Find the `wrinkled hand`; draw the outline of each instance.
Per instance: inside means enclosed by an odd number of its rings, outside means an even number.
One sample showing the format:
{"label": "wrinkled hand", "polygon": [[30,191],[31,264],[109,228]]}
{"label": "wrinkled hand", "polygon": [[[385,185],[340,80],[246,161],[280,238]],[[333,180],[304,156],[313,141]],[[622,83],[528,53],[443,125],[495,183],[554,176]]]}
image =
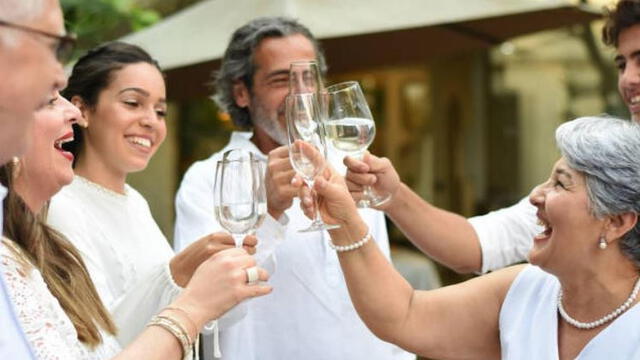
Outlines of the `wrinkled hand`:
{"label": "wrinkled hand", "polygon": [[[346,176],[347,185],[353,199],[357,202],[363,197],[363,186],[368,185],[372,187],[375,192],[382,195],[389,194],[393,199],[401,184],[399,176],[389,159],[377,157],[366,151],[362,161],[352,157],[345,157],[344,162],[348,170]],[[383,209],[388,206],[390,201],[379,207]]]}
{"label": "wrinkled hand", "polygon": [[[256,266],[256,260],[243,249],[237,248],[231,248],[219,252],[210,257],[199,266],[194,273],[186,288],[173,304],[185,310],[192,318],[199,329],[210,320],[217,319],[230,309],[245,299],[265,295],[272,291],[272,287],[261,283],[251,285],[247,283],[247,274],[245,269]],[[259,281],[268,281],[269,275],[266,270],[258,267]]]}
{"label": "wrinkled hand", "polygon": [[[328,224],[345,224],[354,219],[359,217],[355,203],[350,195],[346,184],[344,178],[329,166],[325,170],[321,176],[316,177],[313,189],[317,197],[318,210],[324,222]],[[301,200],[301,207],[306,216],[312,219],[315,214],[315,208],[312,196],[312,191],[306,186],[301,186],[299,193]],[[297,176],[294,182],[302,182]]]}
{"label": "wrinkled hand", "polygon": [[[174,256],[170,262],[170,268],[172,277],[178,286],[185,287],[200,264],[215,254],[226,249],[233,248],[235,245],[233,237],[227,233],[217,232],[203,237],[190,245]],[[251,235],[246,237],[243,242],[243,247],[247,253],[252,254],[256,253],[257,238]]]}
{"label": "wrinkled hand", "polygon": [[268,156],[268,163],[265,178],[265,183],[267,194],[267,206],[269,214],[275,219],[280,218],[284,211],[291,207],[293,199],[298,193],[298,187],[291,184],[294,177],[295,171],[291,165],[289,158],[289,151],[287,146],[281,146],[271,151]]}

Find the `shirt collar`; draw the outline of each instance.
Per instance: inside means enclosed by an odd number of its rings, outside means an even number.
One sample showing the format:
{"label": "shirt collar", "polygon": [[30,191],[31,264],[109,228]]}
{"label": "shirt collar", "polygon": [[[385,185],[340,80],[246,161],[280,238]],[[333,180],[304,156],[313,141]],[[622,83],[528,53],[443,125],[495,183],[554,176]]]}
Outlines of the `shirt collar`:
{"label": "shirt collar", "polygon": [[242,148],[250,151],[257,155],[258,159],[266,161],[267,159],[267,154],[262,153],[258,147],[250,140],[254,133],[250,132],[245,132],[235,131],[231,133],[231,137],[228,148],[230,149],[235,148]]}

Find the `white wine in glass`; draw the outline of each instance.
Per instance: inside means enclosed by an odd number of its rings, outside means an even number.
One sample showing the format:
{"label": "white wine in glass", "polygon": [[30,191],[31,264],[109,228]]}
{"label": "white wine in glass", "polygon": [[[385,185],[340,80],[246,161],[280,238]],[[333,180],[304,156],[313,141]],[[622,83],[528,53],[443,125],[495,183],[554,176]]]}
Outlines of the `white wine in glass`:
{"label": "white wine in glass", "polygon": [[217,162],[214,186],[214,211],[219,224],[233,236],[236,247],[242,247],[243,239],[246,235],[253,234],[263,221],[267,211],[266,200],[266,193],[264,183],[264,162],[255,158],[253,154],[244,150],[234,149],[224,153],[222,160]]}
{"label": "white wine in glass", "polygon": [[[326,102],[325,128],[327,140],[334,149],[341,153],[360,159],[373,141],[376,133],[374,120],[365,97],[358,83],[354,81],[348,81],[327,87],[323,98]],[[358,207],[374,207],[382,205],[389,200],[390,196],[380,196],[369,186],[363,186],[363,197],[358,202]]]}

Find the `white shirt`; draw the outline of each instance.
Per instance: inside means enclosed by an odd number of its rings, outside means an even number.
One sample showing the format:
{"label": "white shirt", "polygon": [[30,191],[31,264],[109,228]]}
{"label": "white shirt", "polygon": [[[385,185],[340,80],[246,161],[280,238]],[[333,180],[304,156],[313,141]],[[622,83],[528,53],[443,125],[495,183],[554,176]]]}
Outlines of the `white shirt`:
{"label": "white shirt", "polygon": [[[501,307],[499,320],[502,360],[536,360],[541,359],[558,360],[558,322],[557,299],[560,288],[560,284],[557,278],[535,266],[529,265],[514,280]],[[612,322],[604,329],[587,343],[576,359],[581,360],[623,359],[628,360],[640,358],[640,324],[637,320],[640,316],[640,307],[636,304]]]}
{"label": "white shirt", "polygon": [[125,195],[112,192],[77,175],[71,184],[65,187],[52,199],[49,210],[48,223],[67,237],[80,252],[103,303],[111,313],[118,328],[118,340],[123,348],[142,332],[151,317],[174,300],[181,290],[173,281],[168,264],[174,254],[169,244],[152,217],[146,200],[134,189],[125,184]]}
{"label": "white shirt", "polygon": [[[79,360],[94,360],[111,359],[120,351],[120,347],[113,335],[101,331],[102,343],[93,349],[78,340],[78,335],[71,321],[60,305],[57,299],[52,295],[38,270],[27,259],[17,245],[9,240],[3,240],[3,245],[0,249],[0,261],[3,267],[3,276],[7,281],[8,292],[16,305],[18,317],[23,328],[38,360],[56,360],[60,359]],[[16,355],[9,357],[2,357],[2,359],[25,359],[25,357]]]}
{"label": "white shirt", "polygon": [[526,260],[527,255],[533,244],[533,237],[543,231],[543,227],[537,224],[536,209],[529,201],[527,196],[520,201],[510,207],[491,212],[482,216],[473,217],[469,219],[477,234],[480,242],[482,254],[482,272],[498,269],[518,262]]}
{"label": "white shirt", "polygon": [[[309,225],[310,221],[301,211],[297,197],[291,208],[285,212],[289,220],[285,229],[276,221],[265,222],[258,232],[259,242],[258,253],[265,250],[261,247],[263,243],[273,243],[268,248],[274,249],[277,266],[269,281],[274,290],[271,294],[250,300],[247,316],[232,327],[222,328],[220,338],[223,359],[262,360],[301,359],[309,360],[322,359],[368,360],[411,359],[415,357],[394,345],[381,341],[371,333],[360,319],[351,302],[335,252],[328,247],[329,236],[326,232],[302,233],[297,231]],[[185,174],[176,198],[176,208],[177,214],[175,238],[176,249],[186,246],[189,240],[210,232],[221,229],[213,215],[213,177],[216,162],[227,149],[242,148],[261,154],[250,140],[251,134],[235,132],[224,149],[205,160],[194,163]],[[360,212],[385,256],[389,257],[389,247],[383,213],[367,209]],[[262,236],[260,232],[269,227],[280,228],[271,232],[285,234],[282,240]]]}
{"label": "white shirt", "polygon": [[[9,293],[4,276],[5,270],[2,264],[0,264],[0,355],[0,359],[34,359],[33,354],[27,342],[25,335],[14,310],[12,302],[9,297]],[[7,190],[4,186],[0,185],[0,229],[2,229],[3,221],[3,208],[2,203],[7,194]],[[5,252],[4,245],[0,243],[0,251]]]}

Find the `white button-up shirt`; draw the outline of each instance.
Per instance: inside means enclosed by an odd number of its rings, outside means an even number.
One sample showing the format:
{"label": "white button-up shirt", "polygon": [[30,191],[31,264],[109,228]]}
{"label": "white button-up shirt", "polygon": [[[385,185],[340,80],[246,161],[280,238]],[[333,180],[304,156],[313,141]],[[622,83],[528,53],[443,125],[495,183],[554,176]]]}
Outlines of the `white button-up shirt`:
{"label": "white button-up shirt", "polygon": [[525,260],[533,244],[533,237],[542,231],[543,227],[537,224],[536,209],[529,201],[527,196],[520,201],[510,207],[491,212],[485,215],[473,217],[469,219],[477,234],[480,242],[482,254],[482,273],[494,270]]}
{"label": "white button-up shirt", "polygon": [[[272,252],[277,265],[269,281],[274,290],[271,294],[250,300],[246,316],[235,325],[221,328],[220,339],[223,359],[266,360],[298,359],[313,360],[335,359],[356,360],[394,360],[415,359],[415,356],[379,339],[369,331],[357,314],[350,299],[336,253],[328,247],[329,235],[325,232],[299,233],[300,229],[307,227],[311,221],[303,214],[297,198],[286,212],[287,226],[268,216],[263,225],[257,232],[259,243],[257,250],[258,261],[265,258],[265,252]],[[197,162],[190,167],[183,179],[176,198],[176,220],[174,244],[177,251],[204,235],[221,229],[213,214],[213,189],[215,166],[224,151],[234,148],[241,148],[262,154],[250,140],[252,134],[235,132],[224,149],[205,160]],[[380,249],[389,259],[389,245],[384,217],[381,212],[365,208],[361,213]]]}

